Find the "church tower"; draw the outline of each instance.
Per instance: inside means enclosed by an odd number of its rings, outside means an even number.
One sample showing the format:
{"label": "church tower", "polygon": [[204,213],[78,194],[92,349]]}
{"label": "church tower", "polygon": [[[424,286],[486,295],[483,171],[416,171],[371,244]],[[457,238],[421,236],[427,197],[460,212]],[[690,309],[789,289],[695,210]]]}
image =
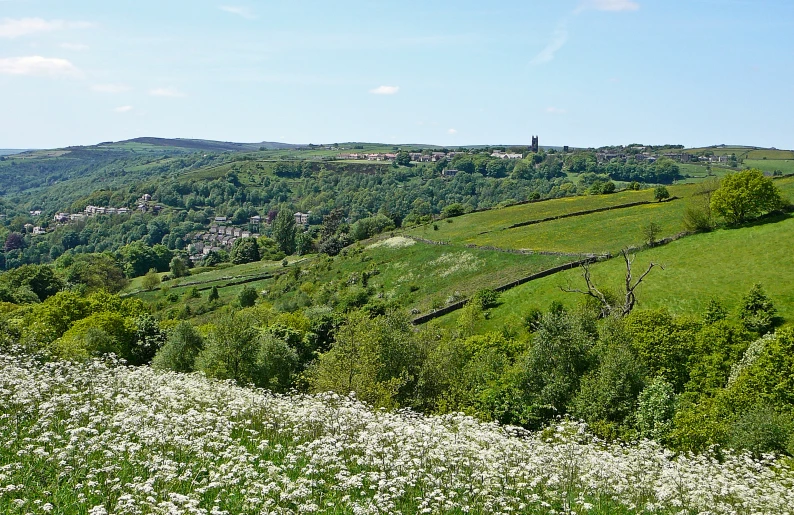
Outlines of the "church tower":
{"label": "church tower", "polygon": [[531,151],[536,154],[539,150],[538,136],[532,136],[532,140]]}

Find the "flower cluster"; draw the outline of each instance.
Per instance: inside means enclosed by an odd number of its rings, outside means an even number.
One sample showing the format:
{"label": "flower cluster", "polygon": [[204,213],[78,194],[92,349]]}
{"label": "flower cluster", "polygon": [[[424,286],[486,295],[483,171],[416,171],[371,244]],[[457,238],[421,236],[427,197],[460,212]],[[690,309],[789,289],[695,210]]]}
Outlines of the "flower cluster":
{"label": "flower cluster", "polygon": [[30,357],[0,354],[0,508],[9,514],[76,513],[96,515],[175,514],[419,513],[790,513],[794,504],[794,472],[777,460],[754,461],[747,455],[685,455],[675,456],[651,442],[608,444],[594,439],[583,425],[565,421],[541,434],[481,423],[463,415],[429,416],[372,409],[356,400],[331,394],[282,396],[190,375],[156,372],[147,367],[134,368],[103,360],[84,363],[40,362]]}

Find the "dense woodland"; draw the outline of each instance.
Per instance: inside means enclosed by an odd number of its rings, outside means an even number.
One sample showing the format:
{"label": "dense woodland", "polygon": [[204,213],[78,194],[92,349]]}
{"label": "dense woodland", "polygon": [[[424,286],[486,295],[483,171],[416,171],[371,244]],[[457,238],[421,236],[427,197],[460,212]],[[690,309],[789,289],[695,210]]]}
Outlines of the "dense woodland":
{"label": "dense woodland", "polygon": [[[31,162],[4,161],[3,273],[0,278],[0,346],[59,359],[80,360],[110,352],[132,364],[182,372],[200,371],[208,376],[280,391],[355,393],[358,398],[378,408],[409,408],[425,413],[463,412],[485,420],[539,429],[563,416],[582,419],[599,435],[608,439],[650,438],[678,450],[703,451],[716,444],[750,450],[794,454],[794,332],[779,319],[761,284],[746,292],[739,305],[725,305],[716,297],[706,312],[687,315],[628,308],[622,303],[628,291],[589,293],[575,310],[558,305],[525,313],[522,330],[480,333],[474,329],[500,299],[492,290],[480,290],[460,312],[454,329],[431,324],[416,329],[401,301],[386,298],[367,284],[377,267],[322,282],[323,273],[366,258],[352,242],[438,217],[453,218],[469,211],[527,200],[582,194],[608,194],[616,189],[613,181],[666,184],[680,176],[676,163],[661,159],[651,166],[631,162],[598,164],[593,153],[556,154],[543,152],[518,160],[500,160],[483,153],[461,153],[448,162],[414,165],[382,165],[377,173],[329,170],[323,161],[264,162],[227,155],[212,157],[194,154],[167,158],[168,164],[155,165],[133,181],[127,169],[153,158],[111,157],[78,169],[58,159],[37,169]],[[166,303],[177,303],[166,291],[156,307],[132,295],[118,296],[132,278],[142,276],[145,289],[157,288],[165,271],[169,280],[192,274],[184,253],[190,235],[221,214],[242,225],[255,213],[274,221],[259,239],[242,237],[229,252],[207,256],[206,267],[285,259],[268,293],[244,287],[232,305],[221,306],[214,286],[199,314],[175,308],[153,314]],[[727,176],[719,190],[710,192],[714,223],[690,211],[695,231],[746,224],[762,214],[786,209],[786,203],[770,180],[755,170]],[[161,213],[98,217],[59,226],[41,237],[25,233],[30,209],[79,211],[87,205],[131,205],[146,192],[165,208]],[[113,168],[119,174],[106,176],[113,186],[90,187],[91,175]],[[215,176],[190,175],[211,161],[226,163]],[[307,229],[295,226],[293,211],[312,211]],[[317,255],[304,265],[287,266],[286,255]],[[737,191],[751,191],[752,205],[736,204]],[[73,176],[67,205],[55,203]],[[11,192],[7,175],[18,169],[21,180]],[[455,177],[441,177],[444,169],[458,169]],[[665,199],[665,187],[658,187],[657,201]]]}

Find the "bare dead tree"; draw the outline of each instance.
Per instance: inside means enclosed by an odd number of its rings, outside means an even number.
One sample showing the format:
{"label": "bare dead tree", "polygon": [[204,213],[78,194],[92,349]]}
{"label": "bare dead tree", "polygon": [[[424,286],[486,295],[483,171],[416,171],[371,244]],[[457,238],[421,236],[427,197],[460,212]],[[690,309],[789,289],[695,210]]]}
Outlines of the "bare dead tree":
{"label": "bare dead tree", "polygon": [[649,263],[647,269],[634,281],[632,273],[632,266],[635,256],[629,254],[628,249],[622,249],[621,253],[624,259],[626,267],[625,288],[625,293],[622,306],[614,305],[610,301],[607,295],[600,291],[592,281],[589,262],[582,263],[583,276],[588,290],[560,287],[562,291],[583,294],[595,299],[599,304],[602,318],[618,313],[622,317],[627,316],[633,309],[637,301],[635,290],[655,266],[664,270],[663,266],[654,262]]}

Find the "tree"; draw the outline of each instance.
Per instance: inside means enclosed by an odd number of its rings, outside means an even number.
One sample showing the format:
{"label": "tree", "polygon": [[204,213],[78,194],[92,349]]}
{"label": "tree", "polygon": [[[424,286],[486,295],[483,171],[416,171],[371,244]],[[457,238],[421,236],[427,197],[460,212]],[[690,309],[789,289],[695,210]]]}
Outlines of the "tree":
{"label": "tree", "polygon": [[149,291],[155,288],[160,285],[161,281],[160,277],[154,268],[152,268],[145,274],[142,280],[142,285],[145,290]]}
{"label": "tree", "polygon": [[210,291],[210,293],[208,297],[208,301],[211,303],[216,301],[219,300],[219,295],[218,291],[217,286],[213,285]]}
{"label": "tree", "polygon": [[740,224],[757,217],[766,212],[773,211],[783,205],[783,199],[780,191],[770,178],[765,177],[761,171],[756,169],[750,169],[726,175],[723,179],[720,186],[713,194],[711,200],[711,206],[714,211],[725,219],[728,224],[735,225]]}
{"label": "tree", "polygon": [[238,295],[238,301],[241,307],[250,307],[254,305],[259,296],[257,290],[249,286],[245,286]]}
{"label": "tree", "polygon": [[642,229],[645,240],[648,244],[648,245],[653,246],[656,242],[658,236],[661,232],[661,227],[657,222],[651,222],[646,225]]}
{"label": "tree", "polygon": [[181,256],[175,256],[171,261],[169,266],[172,277],[176,278],[185,276],[189,274],[189,269],[187,265]]}
{"label": "tree", "polygon": [[402,166],[409,166],[411,161],[409,152],[401,151],[397,153],[395,160],[395,164]]}
{"label": "tree", "polygon": [[670,194],[667,188],[662,185],[660,185],[655,188],[654,193],[654,199],[660,202],[663,200],[670,198]]}
{"label": "tree", "polygon": [[776,309],[769,298],[765,294],[761,285],[756,283],[747,294],[742,298],[739,310],[739,317],[745,327],[749,330],[764,334],[770,331],[774,325]]}
{"label": "tree", "polygon": [[234,243],[230,255],[231,261],[235,264],[243,264],[260,260],[260,255],[258,245],[256,238],[250,237],[238,238]]}
{"label": "tree", "polygon": [[259,332],[254,325],[253,320],[239,312],[227,312],[217,319],[207,338],[206,346],[196,358],[195,368],[204,372],[207,376],[222,379],[233,379],[240,384],[244,385],[254,382],[256,371],[256,363],[260,342]]}
{"label": "tree", "polygon": [[168,334],[165,344],[160,348],[152,361],[152,367],[161,370],[172,370],[178,372],[190,372],[194,370],[195,359],[204,347],[203,339],[190,323],[183,321],[174,327]]}
{"label": "tree", "polygon": [[650,262],[647,268],[636,281],[633,280],[632,269],[631,269],[635,256],[629,254],[627,249],[622,249],[621,253],[624,259],[626,269],[626,273],[624,287],[624,296],[622,305],[615,305],[614,301],[607,292],[603,292],[596,287],[591,278],[590,269],[590,262],[585,262],[581,266],[587,289],[586,291],[567,287],[560,287],[563,291],[580,293],[589,296],[597,302],[601,311],[601,316],[606,317],[616,312],[621,316],[626,316],[631,312],[637,302],[635,290],[654,267],[658,267],[664,270],[663,266],[654,262]]}
{"label": "tree", "polygon": [[10,232],[5,241],[4,247],[4,251],[8,252],[8,251],[20,249],[24,248],[25,241],[21,233],[15,232]]}
{"label": "tree", "polygon": [[0,282],[6,284],[13,290],[24,289],[28,289],[38,297],[38,300],[43,301],[59,292],[64,287],[64,283],[55,273],[52,267],[48,265],[24,265],[16,269],[7,272],[1,276]]}
{"label": "tree", "polygon": [[279,211],[273,223],[273,228],[272,235],[280,250],[288,255],[295,253],[297,229],[294,216],[285,208],[279,209]]}

